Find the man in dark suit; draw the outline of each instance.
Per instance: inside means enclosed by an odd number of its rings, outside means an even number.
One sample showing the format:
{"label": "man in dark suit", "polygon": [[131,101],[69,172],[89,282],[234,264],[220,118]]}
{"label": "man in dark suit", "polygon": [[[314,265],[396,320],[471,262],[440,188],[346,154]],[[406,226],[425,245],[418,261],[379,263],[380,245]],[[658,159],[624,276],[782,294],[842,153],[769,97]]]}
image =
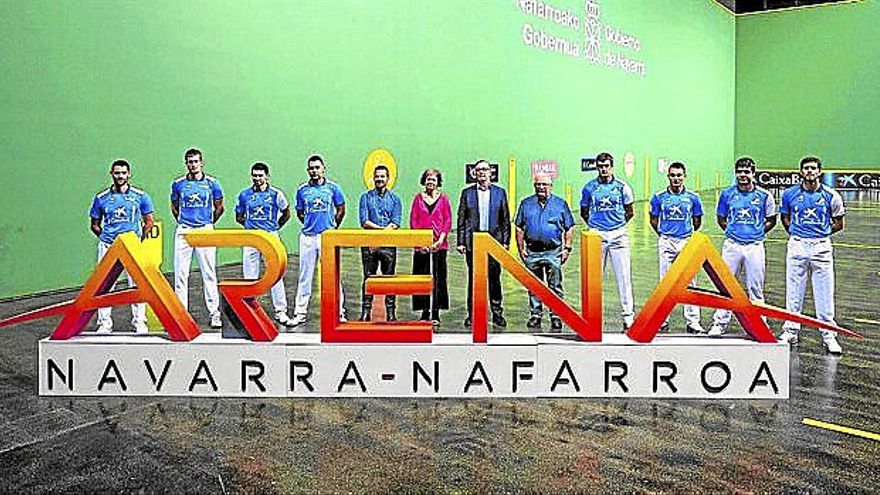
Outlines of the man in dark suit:
{"label": "man in dark suit", "polygon": [[[474,167],[477,183],[462,190],[459,202],[457,228],[457,251],[465,255],[468,268],[468,280],[467,303],[468,315],[464,322],[465,326],[471,326],[473,274],[473,233],[478,232],[487,232],[507,249],[509,246],[511,234],[510,225],[510,215],[506,191],[500,187],[490,183],[491,173],[490,164],[485,160],[479,160]],[[506,328],[507,322],[503,315],[501,280],[501,268],[499,263],[490,257],[488,263],[488,272],[489,294],[493,325]]]}

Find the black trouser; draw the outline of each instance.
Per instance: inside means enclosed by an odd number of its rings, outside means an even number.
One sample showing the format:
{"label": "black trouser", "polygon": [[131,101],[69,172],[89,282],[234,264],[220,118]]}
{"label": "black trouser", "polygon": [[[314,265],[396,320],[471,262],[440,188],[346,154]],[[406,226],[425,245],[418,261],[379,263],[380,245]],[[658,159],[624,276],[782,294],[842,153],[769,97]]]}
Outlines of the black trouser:
{"label": "black trouser", "polygon": [[[493,315],[498,314],[503,314],[503,310],[502,303],[503,297],[501,285],[501,265],[493,258],[489,256],[488,263],[488,278],[490,306]],[[473,251],[466,251],[466,262],[468,269],[467,308],[469,317],[472,313],[473,272]]]}
{"label": "black trouser", "polygon": [[424,295],[414,295],[412,298],[413,310],[429,310],[436,311],[449,308],[449,304],[447,280],[447,250],[438,250],[429,253],[414,252],[413,257],[413,274],[431,274],[433,279],[433,289],[432,296]]}
{"label": "black trouser", "polygon": [[[376,272],[380,267],[383,275],[390,275],[395,274],[396,264],[396,248],[392,247],[387,247],[371,248],[361,247],[364,281],[362,285],[362,310],[372,310],[373,296],[366,294],[365,287],[367,278],[378,273]],[[396,295],[387,295],[385,298],[386,309],[395,310]]]}

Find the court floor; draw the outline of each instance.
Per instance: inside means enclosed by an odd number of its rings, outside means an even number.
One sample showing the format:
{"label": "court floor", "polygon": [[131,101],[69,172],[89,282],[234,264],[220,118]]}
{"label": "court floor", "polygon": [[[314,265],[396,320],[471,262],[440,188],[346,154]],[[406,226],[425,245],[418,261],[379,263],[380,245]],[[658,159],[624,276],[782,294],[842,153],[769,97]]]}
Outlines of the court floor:
{"label": "court floor", "polygon": [[[825,355],[817,332],[805,330],[801,345],[792,353],[791,399],[782,401],[606,400],[479,400],[341,399],[287,400],[108,398],[43,398],[36,396],[37,341],[50,333],[57,320],[52,318],[0,330],[0,491],[171,491],[175,492],[502,491],[775,492],[780,491],[877,492],[880,487],[880,440],[803,424],[804,418],[880,434],[880,351],[880,304],[876,293],[880,274],[880,196],[847,194],[847,228],[835,238],[837,323],[866,336],[863,340],[842,338],[843,357]],[[656,240],[640,202],[630,228],[636,311],[657,284]],[[767,240],[766,300],[784,308],[785,233],[779,224]],[[460,256],[449,254],[452,309],[443,314],[442,332],[463,332],[465,264]],[[525,331],[526,293],[512,277],[504,275],[505,305],[510,331]],[[358,315],[361,261],[358,252],[347,249],[342,262],[349,315]],[[75,291],[0,301],[0,318],[74,297]],[[609,270],[604,285],[606,332],[619,331],[617,290]],[[566,298],[574,307],[579,299],[576,256],[566,268]],[[207,323],[198,277],[192,277],[191,310],[199,323]],[[285,279],[291,304],[295,291],[297,258],[292,256]],[[709,214],[703,229],[720,248],[722,234]],[[317,300],[313,300],[307,331],[317,331]],[[714,212],[716,192],[703,193],[706,212]],[[117,327],[124,328],[128,309],[114,310]],[[398,271],[409,270],[411,257],[401,250]],[[221,276],[237,277],[240,265],[221,267]],[[671,331],[682,331],[681,311],[675,310]],[[407,298],[400,301],[399,317],[410,317]],[[703,311],[704,326],[710,322],[710,311]]]}

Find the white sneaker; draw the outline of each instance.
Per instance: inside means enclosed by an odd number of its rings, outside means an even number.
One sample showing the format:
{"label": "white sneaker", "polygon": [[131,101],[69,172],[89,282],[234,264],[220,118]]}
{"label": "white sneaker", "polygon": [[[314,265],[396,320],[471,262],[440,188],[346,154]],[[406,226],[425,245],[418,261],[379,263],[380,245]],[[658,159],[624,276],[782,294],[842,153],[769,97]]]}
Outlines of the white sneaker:
{"label": "white sneaker", "polygon": [[99,334],[108,334],[112,332],[112,322],[105,322],[107,323],[102,323],[98,325],[96,332]]}
{"label": "white sneaker", "polygon": [[348,321],[345,315],[344,314],[340,314],[339,317],[339,322],[343,323]]}
{"label": "white sneaker", "polygon": [[287,314],[285,311],[280,311],[275,313],[275,321],[284,326],[289,327],[293,326],[293,321]]}
{"label": "white sneaker", "polygon": [[147,325],[143,322],[139,322],[134,325],[134,330],[136,334],[147,334],[149,331]]}
{"label": "white sneaker", "polygon": [[823,345],[828,353],[834,355],[840,355],[843,353],[842,348],[837,341],[836,336],[833,335],[823,336]]}
{"label": "white sneaker", "polygon": [[703,326],[698,322],[693,324],[689,324],[686,326],[686,330],[688,333],[699,334],[706,334],[707,332]]}
{"label": "white sneaker", "polygon": [[722,336],[725,332],[725,330],[722,326],[717,324],[713,324],[710,328],[707,334],[710,337],[718,337]]}
{"label": "white sneaker", "polygon": [[297,327],[306,323],[307,319],[306,315],[295,315],[292,320],[290,326],[293,327]]}
{"label": "white sneaker", "polygon": [[634,317],[630,316],[628,317],[624,317],[623,320],[623,328],[624,332],[631,328],[634,322]]}
{"label": "white sneaker", "polygon": [[797,332],[787,329],[786,329],[777,338],[779,342],[783,342],[787,343],[791,345],[797,345],[799,342],[799,336]]}
{"label": "white sneaker", "polygon": [[210,323],[210,327],[213,328],[217,329],[222,328],[223,324],[222,321],[221,316],[219,313],[211,316]]}

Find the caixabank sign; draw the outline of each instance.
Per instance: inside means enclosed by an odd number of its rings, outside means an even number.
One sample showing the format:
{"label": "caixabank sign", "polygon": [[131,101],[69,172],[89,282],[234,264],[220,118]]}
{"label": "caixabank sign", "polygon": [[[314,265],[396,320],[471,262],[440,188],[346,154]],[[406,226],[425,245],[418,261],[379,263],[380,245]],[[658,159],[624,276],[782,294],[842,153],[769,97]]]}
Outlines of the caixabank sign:
{"label": "caixabank sign", "polygon": [[[601,238],[591,231],[581,234],[580,263],[581,313],[553,293],[488,234],[475,233],[473,260],[474,278],[471,333],[435,334],[430,322],[339,322],[340,247],[429,246],[433,238],[430,230],[391,231],[339,230],[322,234],[320,333],[280,334],[257,300],[285,273],[287,255],[278,237],[256,230],[193,231],[184,235],[191,246],[252,247],[263,253],[267,269],[259,280],[225,280],[219,288],[249,338],[224,339],[219,333],[203,334],[134,233],[121,234],[95,269],[76,299],[3,320],[0,327],[57,314],[62,318],[50,337],[39,342],[39,391],[41,395],[103,395],[297,397],[581,397],[734,398],[784,399],[789,397],[789,347],[775,340],[763,317],[784,319],[853,336],[853,332],[771,306],[751,302],[705,234],[694,234],[625,334],[602,334]],[[488,334],[487,270],[490,256],[561,318],[573,333],[560,335]],[[741,338],[712,339],[682,335],[657,335],[660,326],[678,303],[731,310],[747,333]],[[165,329],[166,335],[87,335],[81,333],[98,308],[135,303],[149,303]],[[394,275],[368,278],[365,291],[372,294],[430,294],[433,282],[429,275]],[[687,287],[700,270],[705,270],[718,292]],[[109,293],[108,289],[125,269],[138,287]]]}
{"label": "caixabank sign", "polygon": [[[843,170],[825,171],[821,176],[820,180],[824,185],[838,190],[851,191],[880,191],[880,173],[875,171]],[[784,170],[763,170],[756,173],[756,182],[762,187],[776,189],[783,189],[800,183],[801,179],[798,171]]]}

